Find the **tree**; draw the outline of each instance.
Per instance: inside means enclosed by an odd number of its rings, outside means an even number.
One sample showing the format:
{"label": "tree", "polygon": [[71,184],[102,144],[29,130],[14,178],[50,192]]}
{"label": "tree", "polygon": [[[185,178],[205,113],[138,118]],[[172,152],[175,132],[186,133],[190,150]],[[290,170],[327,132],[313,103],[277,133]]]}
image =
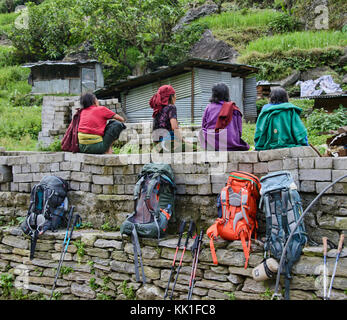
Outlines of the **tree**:
{"label": "tree", "polygon": [[74,17],[71,13],[75,0],[47,0],[38,6],[33,3],[27,3],[27,9],[20,14],[25,18],[27,15],[27,19],[23,19],[27,23],[15,24],[12,31],[8,36],[16,49],[16,55],[23,61],[33,61],[51,59],[55,60],[63,58],[67,49],[72,46],[82,42],[83,40],[79,31],[83,24],[83,21]]}
{"label": "tree", "polygon": [[106,66],[106,79],[111,71],[113,79],[123,78],[133,73],[134,69],[140,69],[144,72],[149,69],[154,69],[163,64],[175,63],[182,59],[188,54],[190,46],[199,39],[205,27],[198,24],[175,33],[172,30],[184,13],[182,1],[174,0],[56,0],[47,0],[40,5],[29,4],[28,9],[29,22],[27,28],[15,28],[10,36],[18,56],[24,61],[33,61],[51,59],[56,60],[61,59],[73,48],[78,46],[87,41],[91,44],[99,61]]}
{"label": "tree", "polygon": [[84,0],[82,5],[76,8],[80,11],[80,15],[88,17],[85,30],[86,35],[93,44],[100,58],[105,62],[115,66],[123,65],[130,71],[134,66],[139,64],[145,66],[154,59],[155,54],[163,48],[165,44],[171,41],[172,37],[172,29],[183,13],[183,8],[177,1],[155,0],[97,0]]}

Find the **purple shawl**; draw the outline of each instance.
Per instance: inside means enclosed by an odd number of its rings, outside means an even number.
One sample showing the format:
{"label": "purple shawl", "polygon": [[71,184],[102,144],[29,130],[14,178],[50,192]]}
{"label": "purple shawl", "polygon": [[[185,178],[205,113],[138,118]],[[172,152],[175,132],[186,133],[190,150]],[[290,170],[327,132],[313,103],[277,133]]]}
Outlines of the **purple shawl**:
{"label": "purple shawl", "polygon": [[226,128],[219,131],[220,132],[215,132],[215,128],[218,118],[221,109],[224,101],[220,101],[220,103],[212,103],[207,106],[204,113],[202,123],[202,128],[199,135],[201,146],[208,150],[225,151],[245,151],[249,150],[250,146],[241,138],[242,134],[242,114],[240,111],[234,110],[232,120]]}

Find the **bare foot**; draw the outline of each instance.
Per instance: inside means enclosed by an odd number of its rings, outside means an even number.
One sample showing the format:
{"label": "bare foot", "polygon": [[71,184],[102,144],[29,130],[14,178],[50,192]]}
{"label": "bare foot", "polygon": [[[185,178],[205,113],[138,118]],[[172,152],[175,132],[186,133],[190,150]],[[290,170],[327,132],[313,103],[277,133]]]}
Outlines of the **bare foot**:
{"label": "bare foot", "polygon": [[113,150],[111,145],[110,148],[104,153],[107,154],[113,154]]}

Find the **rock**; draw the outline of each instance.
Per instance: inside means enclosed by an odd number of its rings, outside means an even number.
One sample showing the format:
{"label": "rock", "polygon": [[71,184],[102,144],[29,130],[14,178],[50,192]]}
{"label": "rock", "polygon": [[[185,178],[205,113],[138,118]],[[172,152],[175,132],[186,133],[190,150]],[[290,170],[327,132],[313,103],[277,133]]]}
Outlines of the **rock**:
{"label": "rock", "polygon": [[12,172],[12,168],[10,166],[0,165],[0,183],[11,182],[13,179]]}
{"label": "rock", "polygon": [[212,60],[223,60],[229,62],[234,62],[238,56],[238,52],[226,43],[224,41],[215,39],[211,31],[212,30],[206,30],[199,41],[195,44],[191,50],[190,55],[195,58],[207,59]]}
{"label": "rock", "polygon": [[122,241],[108,240],[99,239],[95,241],[94,245],[95,247],[104,248],[114,248],[119,250],[122,249]]}
{"label": "rock", "polygon": [[234,291],[236,287],[235,285],[230,282],[221,282],[217,281],[209,280],[202,279],[201,281],[196,281],[196,287],[198,287],[210,289],[215,289],[217,288],[223,291]]}
{"label": "rock", "polygon": [[300,78],[301,72],[297,70],[296,69],[293,73],[286,78],[280,81],[281,88],[282,87],[287,87],[296,83]]}
{"label": "rock", "polygon": [[299,290],[291,290],[290,293],[290,300],[312,300],[313,296],[312,293]]}
{"label": "rock", "polygon": [[178,23],[171,31],[176,32],[181,29],[184,25],[189,23],[201,17],[215,13],[219,10],[217,5],[213,3],[209,3],[198,7],[199,8],[194,8],[189,10],[184,17],[182,17]]}
{"label": "rock", "polygon": [[10,246],[17,248],[24,249],[28,249],[29,245],[29,244],[28,240],[21,239],[17,237],[13,236],[6,236],[2,239],[2,243],[7,245]]}
{"label": "rock", "polygon": [[347,64],[347,54],[345,53],[344,55],[339,58],[338,63],[339,65],[344,66]]}
{"label": "rock", "polygon": [[157,287],[152,285],[145,285],[138,290],[137,290],[136,294],[136,298],[139,300],[161,300],[164,294],[164,291]]}
{"label": "rock", "polygon": [[252,279],[247,278],[245,281],[243,286],[242,289],[243,292],[254,293],[263,293],[270,289],[271,290],[273,291],[275,286],[274,282],[272,281],[256,281]]}
{"label": "rock", "polygon": [[96,295],[96,294],[89,286],[85,285],[81,285],[76,283],[72,283],[71,288],[71,293],[77,296],[88,299],[94,299]]}
{"label": "rock", "polygon": [[312,69],[310,69],[301,73],[300,80],[304,81],[311,80],[315,80],[324,75],[332,75],[333,77],[336,76],[336,72],[329,67],[325,66],[321,67],[319,67]]}

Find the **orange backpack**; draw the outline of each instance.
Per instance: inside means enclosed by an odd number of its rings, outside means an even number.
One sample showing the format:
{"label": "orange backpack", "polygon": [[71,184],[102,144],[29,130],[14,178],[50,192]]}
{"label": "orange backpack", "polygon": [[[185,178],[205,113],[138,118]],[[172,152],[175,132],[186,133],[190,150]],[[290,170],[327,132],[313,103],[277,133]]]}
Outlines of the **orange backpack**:
{"label": "orange backpack", "polygon": [[230,173],[226,186],[221,191],[220,195],[221,213],[214,224],[206,232],[210,240],[210,244],[211,252],[214,264],[218,264],[217,257],[215,251],[213,240],[219,236],[223,239],[232,241],[235,240],[241,240],[246,261],[245,264],[245,270],[247,267],[250,251],[252,233],[256,239],[256,231],[258,227],[256,219],[257,207],[257,203],[260,196],[260,191],[261,185],[259,179],[255,176],[249,173],[240,171],[235,171]]}

